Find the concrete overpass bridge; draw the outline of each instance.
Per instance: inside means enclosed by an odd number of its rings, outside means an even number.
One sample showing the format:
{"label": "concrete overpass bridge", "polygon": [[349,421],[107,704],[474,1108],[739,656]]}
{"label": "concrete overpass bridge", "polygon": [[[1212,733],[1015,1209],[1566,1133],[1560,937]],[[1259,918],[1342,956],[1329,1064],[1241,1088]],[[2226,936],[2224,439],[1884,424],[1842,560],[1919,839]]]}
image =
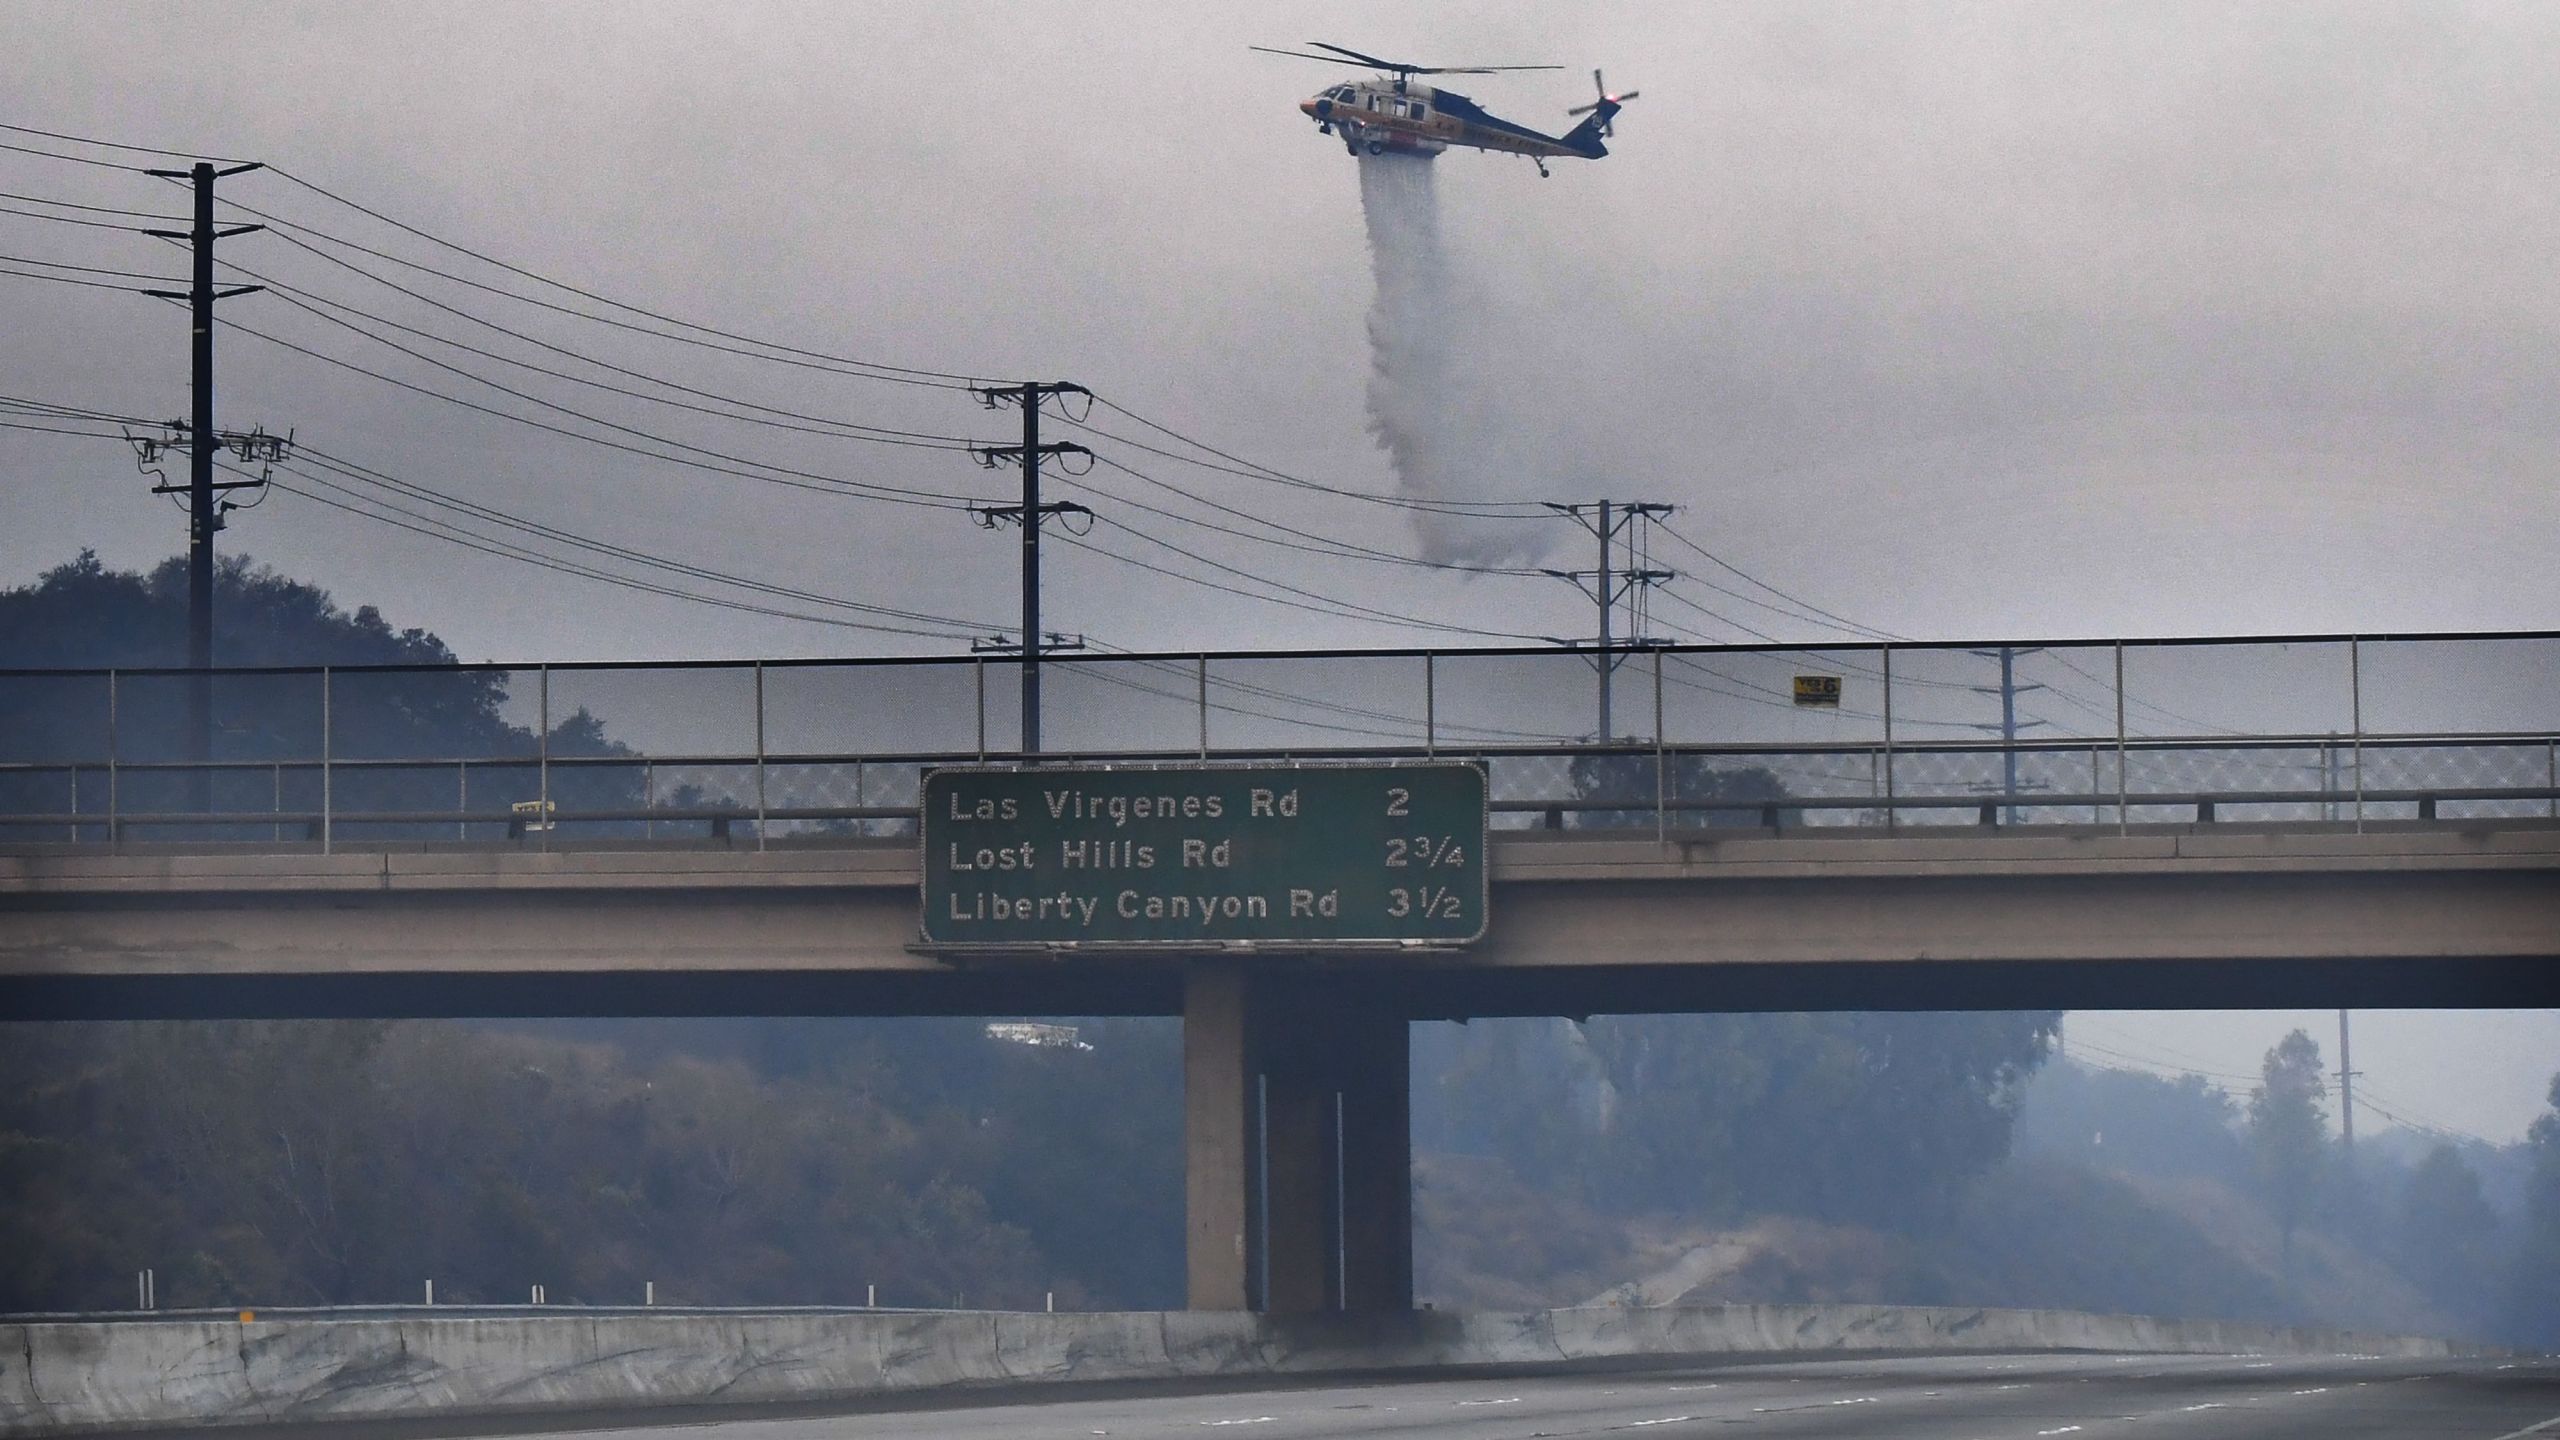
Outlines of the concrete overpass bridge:
{"label": "concrete overpass bridge", "polygon": [[[1786,650],[1660,650],[1610,658],[1542,652],[1164,656],[1047,662],[1049,753],[1007,752],[1008,666],[968,662],[0,674],[0,1012],[27,1017],[186,1015],[1164,1014],[1184,1017],[1191,1299],[1196,1308],[1397,1310],[1411,1298],[1407,1022],[1417,1018],[1737,1009],[2560,1005],[2560,636],[2504,635]],[[922,777],[939,767],[1379,764],[1454,758],[1483,766],[1488,923],[1473,944],[1334,948],[1267,941],[1169,948],[957,951],[920,945]],[[1594,733],[1598,685],[1642,733]],[[199,757],[192,706],[215,724]]]}

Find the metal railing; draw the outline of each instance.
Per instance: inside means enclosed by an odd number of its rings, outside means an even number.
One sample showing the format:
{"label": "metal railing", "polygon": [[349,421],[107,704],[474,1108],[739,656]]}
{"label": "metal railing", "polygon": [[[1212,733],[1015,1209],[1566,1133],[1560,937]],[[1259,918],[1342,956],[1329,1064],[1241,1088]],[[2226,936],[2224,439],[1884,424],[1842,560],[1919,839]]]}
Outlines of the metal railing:
{"label": "metal railing", "polygon": [[[1664,647],[1595,654],[1553,650],[1271,652],[1059,657],[1047,663],[1044,760],[1124,764],[1473,757],[1488,765],[1498,825],[1565,829],[1904,828],[2256,823],[2363,825],[2560,817],[2560,633],[1809,647]],[[0,671],[0,840],[38,844],[443,842],[539,845],[578,839],[812,843],[912,835],[920,774],[935,765],[1016,762],[1014,663],[970,658],[490,666]],[[1592,732],[1604,686],[1620,733]],[[200,749],[187,716],[212,716]]]}

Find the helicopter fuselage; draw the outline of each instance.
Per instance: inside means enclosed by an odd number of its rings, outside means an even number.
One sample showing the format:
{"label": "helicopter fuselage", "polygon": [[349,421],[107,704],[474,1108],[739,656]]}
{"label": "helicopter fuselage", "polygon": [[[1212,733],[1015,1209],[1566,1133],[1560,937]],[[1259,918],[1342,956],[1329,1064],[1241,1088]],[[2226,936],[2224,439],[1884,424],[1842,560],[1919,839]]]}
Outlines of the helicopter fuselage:
{"label": "helicopter fuselage", "polygon": [[1337,84],[1302,102],[1298,108],[1327,133],[1337,133],[1353,153],[1433,156],[1455,146],[1526,156],[1538,161],[1542,170],[1548,158],[1600,158],[1608,152],[1599,139],[1599,123],[1588,122],[1564,136],[1550,136],[1492,115],[1463,95],[1412,82],[1366,81]]}

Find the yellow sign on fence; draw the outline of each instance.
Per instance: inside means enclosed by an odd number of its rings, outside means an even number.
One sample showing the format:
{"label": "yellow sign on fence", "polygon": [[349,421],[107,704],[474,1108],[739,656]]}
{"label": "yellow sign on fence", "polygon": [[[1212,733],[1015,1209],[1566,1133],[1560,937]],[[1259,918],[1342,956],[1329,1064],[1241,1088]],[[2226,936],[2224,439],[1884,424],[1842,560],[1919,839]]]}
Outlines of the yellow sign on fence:
{"label": "yellow sign on fence", "polygon": [[1835,708],[1841,703],[1842,678],[1835,675],[1798,675],[1793,678],[1793,702],[1799,706]]}

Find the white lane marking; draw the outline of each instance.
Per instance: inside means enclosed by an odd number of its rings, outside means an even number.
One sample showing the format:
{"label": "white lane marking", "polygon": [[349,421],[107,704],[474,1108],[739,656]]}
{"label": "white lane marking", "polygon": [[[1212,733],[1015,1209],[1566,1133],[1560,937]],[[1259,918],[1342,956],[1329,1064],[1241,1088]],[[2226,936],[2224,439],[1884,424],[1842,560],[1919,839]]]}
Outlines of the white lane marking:
{"label": "white lane marking", "polygon": [[1821,1408],[1874,1403],[1880,1403],[1877,1396],[1834,1399],[1818,1403],[1775,1407],[1765,1406],[1753,1406],[1754,1413],[1769,1414],[1799,1413]]}
{"label": "white lane marking", "polygon": [[1693,1415],[1682,1415],[1649,1420],[1641,1420],[1630,1422],[1629,1428],[1641,1428],[1692,1421],[1699,1417]]}
{"label": "white lane marking", "polygon": [[2251,1369],[2273,1368],[2275,1362],[2269,1361],[2262,1361],[2245,1365],[2240,1368]]}
{"label": "white lane marking", "polygon": [[2010,1383],[1994,1387],[1998,1391],[2007,1391],[2028,1388],[2024,1383]]}
{"label": "white lane marking", "polygon": [[2180,1413],[2194,1413],[2204,1411],[2227,1408],[2223,1402],[2206,1402],[2182,1407]]}
{"label": "white lane marking", "polygon": [[2556,1416],[2496,1438],[2494,1440],[2527,1440],[2527,1437],[2539,1436],[2560,1429],[2560,1416]]}
{"label": "white lane marking", "polygon": [[2036,1432],[2038,1437],[2048,1437],[2079,1432],[2083,1427],[2076,1425],[2069,1425],[2051,1429]]}
{"label": "white lane marking", "polygon": [[2291,1393],[2295,1396],[2313,1395],[2327,1393],[2328,1387],[2316,1387],[2314,1388],[2297,1390]]}
{"label": "white lane marking", "polygon": [[1504,1405],[1522,1403],[1522,1397],[1513,1397],[1458,1400],[1453,1403],[1457,1406],[1464,1407],[1475,1406]]}
{"label": "white lane marking", "polygon": [[1673,1385],[1665,1387],[1667,1391],[1678,1392],[1718,1389],[1721,1382],[1710,1382],[1701,1384]]}
{"label": "white lane marking", "polygon": [[1274,1422],[1277,1417],[1267,1415],[1258,1417],[1211,1420],[1198,1422],[1201,1426],[1212,1427],[1220,1427]]}

